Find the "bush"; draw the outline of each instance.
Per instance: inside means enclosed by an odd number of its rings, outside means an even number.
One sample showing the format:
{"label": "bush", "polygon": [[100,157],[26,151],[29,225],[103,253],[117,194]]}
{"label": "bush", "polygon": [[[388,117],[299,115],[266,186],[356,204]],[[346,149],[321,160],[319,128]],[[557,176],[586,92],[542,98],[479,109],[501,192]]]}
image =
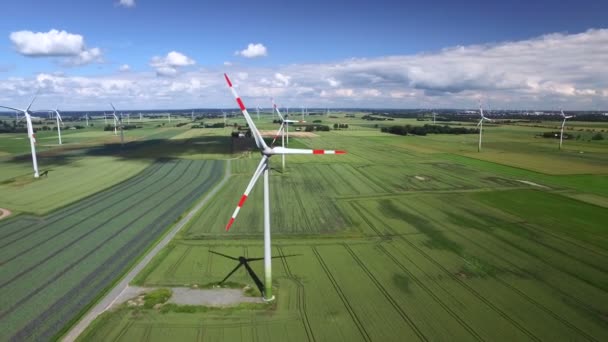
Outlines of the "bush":
{"label": "bush", "polygon": [[144,308],[148,309],[153,308],[157,304],[162,304],[166,302],[170,298],[172,294],[171,290],[166,288],[162,288],[150,292],[144,295]]}
{"label": "bush", "polygon": [[592,136],[591,140],[603,140],[604,138],[602,134],[600,133],[596,133],[596,134]]}

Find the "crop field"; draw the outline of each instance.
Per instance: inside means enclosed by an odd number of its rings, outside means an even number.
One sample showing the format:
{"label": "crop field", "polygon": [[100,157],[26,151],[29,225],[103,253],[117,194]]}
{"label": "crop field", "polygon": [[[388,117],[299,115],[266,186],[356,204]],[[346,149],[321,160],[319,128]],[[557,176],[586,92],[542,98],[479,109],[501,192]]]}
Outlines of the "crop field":
{"label": "crop field", "polygon": [[[318,133],[318,137],[293,139],[290,146],[348,150],[347,156],[288,156],[286,170],[281,169],[280,157],[273,156],[270,187],[273,240],[273,272],[276,301],[266,307],[241,305],[229,308],[186,307],[172,306],[165,310],[134,308],[124,305],[101,316],[80,336],[81,341],[259,340],[360,341],[451,340],[506,341],[523,340],[578,340],[601,341],[608,340],[608,146],[602,141],[566,141],[564,151],[558,152],[555,140],[541,141],[533,136],[542,128],[494,125],[486,129],[487,149],[476,153],[477,135],[409,137],[382,134],[362,120],[346,118],[353,129]],[[262,186],[257,184],[229,233],[223,229],[260,158],[254,154],[232,161],[232,179],[137,277],[134,285],[157,287],[207,287],[220,281],[236,266],[235,262],[210,252],[249,257],[262,257]],[[239,270],[229,280],[237,285],[253,284],[245,270]],[[259,277],[263,274],[262,260],[250,264]],[[407,120],[396,120],[400,124],[413,123]],[[198,139],[194,134],[182,138]]]}
{"label": "crop field", "polygon": [[[0,319],[2,327],[0,339],[29,340],[50,339],[69,323],[110,285],[187,209],[223,176],[223,162],[175,159],[157,160],[135,176],[112,187],[41,217],[22,215],[0,222],[0,256],[2,272],[2,282],[0,286],[2,293]],[[44,191],[46,200],[52,200],[52,186],[38,187],[36,191]],[[72,175],[74,181],[88,178]],[[90,172],[89,177],[97,177],[96,172]],[[112,172],[112,168],[100,168],[105,171]]]}

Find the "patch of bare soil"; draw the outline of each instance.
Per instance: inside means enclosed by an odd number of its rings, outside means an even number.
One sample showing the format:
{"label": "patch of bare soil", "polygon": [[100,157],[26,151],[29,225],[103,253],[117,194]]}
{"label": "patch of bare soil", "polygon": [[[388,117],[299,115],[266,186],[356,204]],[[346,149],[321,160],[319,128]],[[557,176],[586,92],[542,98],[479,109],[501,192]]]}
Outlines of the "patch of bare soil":
{"label": "patch of bare soil", "polygon": [[12,214],[11,210],[0,208],[0,220],[6,218]]}

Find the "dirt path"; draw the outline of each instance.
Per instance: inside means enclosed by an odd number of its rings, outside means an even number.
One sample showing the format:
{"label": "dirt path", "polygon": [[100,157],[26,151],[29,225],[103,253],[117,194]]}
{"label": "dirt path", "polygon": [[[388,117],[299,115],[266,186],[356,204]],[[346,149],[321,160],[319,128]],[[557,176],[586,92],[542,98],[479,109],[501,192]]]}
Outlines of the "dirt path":
{"label": "dirt path", "polygon": [[6,218],[12,214],[11,210],[0,208],[0,220]]}
{"label": "dirt path", "polygon": [[[198,305],[218,307],[227,307],[237,305],[241,303],[264,303],[262,297],[249,297],[244,295],[242,289],[217,288],[219,289],[198,289],[183,287],[171,287],[172,295],[167,302],[182,305]],[[112,303],[108,309],[115,308],[129,300],[156,289],[158,287],[146,287],[128,286]]]}
{"label": "dirt path", "polygon": [[182,229],[194,216],[224,185],[231,175],[231,161],[227,159],[224,178],[182,219],[173,227],[169,233],[165,235],[161,241],[149,251],[141,261],[136,265],[117,283],[113,289],[109,292],[94,306],[63,336],[62,341],[74,341],[96,317],[110,308],[121,296],[123,292],[130,291],[128,285],[135,277],[152,259],[161,250],[171,241],[178,231]]}

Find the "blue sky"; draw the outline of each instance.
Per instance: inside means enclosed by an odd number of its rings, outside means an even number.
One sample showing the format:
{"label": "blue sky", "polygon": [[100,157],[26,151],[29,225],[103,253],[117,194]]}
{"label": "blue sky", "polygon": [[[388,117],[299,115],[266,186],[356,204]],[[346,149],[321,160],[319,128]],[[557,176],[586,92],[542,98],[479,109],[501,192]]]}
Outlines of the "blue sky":
{"label": "blue sky", "polygon": [[[592,60],[608,59],[602,46],[608,26],[608,1],[512,1],[506,2],[448,1],[351,1],[344,3],[311,0],[288,4],[280,1],[155,1],[133,0],[134,6],[121,6],[118,0],[76,2],[57,0],[8,2],[3,5],[4,18],[0,23],[0,96],[1,103],[25,101],[28,86],[41,88],[46,101],[60,101],[71,107],[100,105],[109,99],[131,108],[229,106],[228,98],[218,97],[221,84],[213,79],[224,71],[240,75],[237,79],[257,104],[272,96],[284,99],[285,105],[391,107],[443,106],[472,107],[476,98],[483,97],[497,106],[551,108],[558,102],[572,106],[590,108],[607,106],[608,85],[600,80],[608,72]],[[24,36],[13,39],[11,33],[23,31],[46,34],[53,29],[81,37],[82,43],[70,51],[48,50],[29,53],[23,49],[41,43]],[[519,70],[520,79],[512,79],[510,65],[517,70],[522,62],[512,49],[528,46],[540,59],[545,58],[547,42],[558,34],[556,52],[562,43],[568,59],[549,61],[553,68],[547,70],[532,61],[529,70]],[[261,44],[266,51],[251,59],[234,53],[246,49],[249,44]],[[500,58],[471,58],[475,53],[492,55],[508,49],[503,67]],[[565,79],[562,70],[588,70],[588,77],[578,75]],[[590,64],[576,56],[582,49],[592,54]],[[459,56],[467,65],[461,71],[455,59]],[[452,65],[452,69],[438,68],[446,74],[437,74],[437,66]],[[508,83],[504,86],[488,85],[488,79],[497,84]],[[544,88],[549,89],[542,94],[530,93]],[[459,55],[458,46],[470,53]],[[420,73],[433,73],[421,78]]]}

